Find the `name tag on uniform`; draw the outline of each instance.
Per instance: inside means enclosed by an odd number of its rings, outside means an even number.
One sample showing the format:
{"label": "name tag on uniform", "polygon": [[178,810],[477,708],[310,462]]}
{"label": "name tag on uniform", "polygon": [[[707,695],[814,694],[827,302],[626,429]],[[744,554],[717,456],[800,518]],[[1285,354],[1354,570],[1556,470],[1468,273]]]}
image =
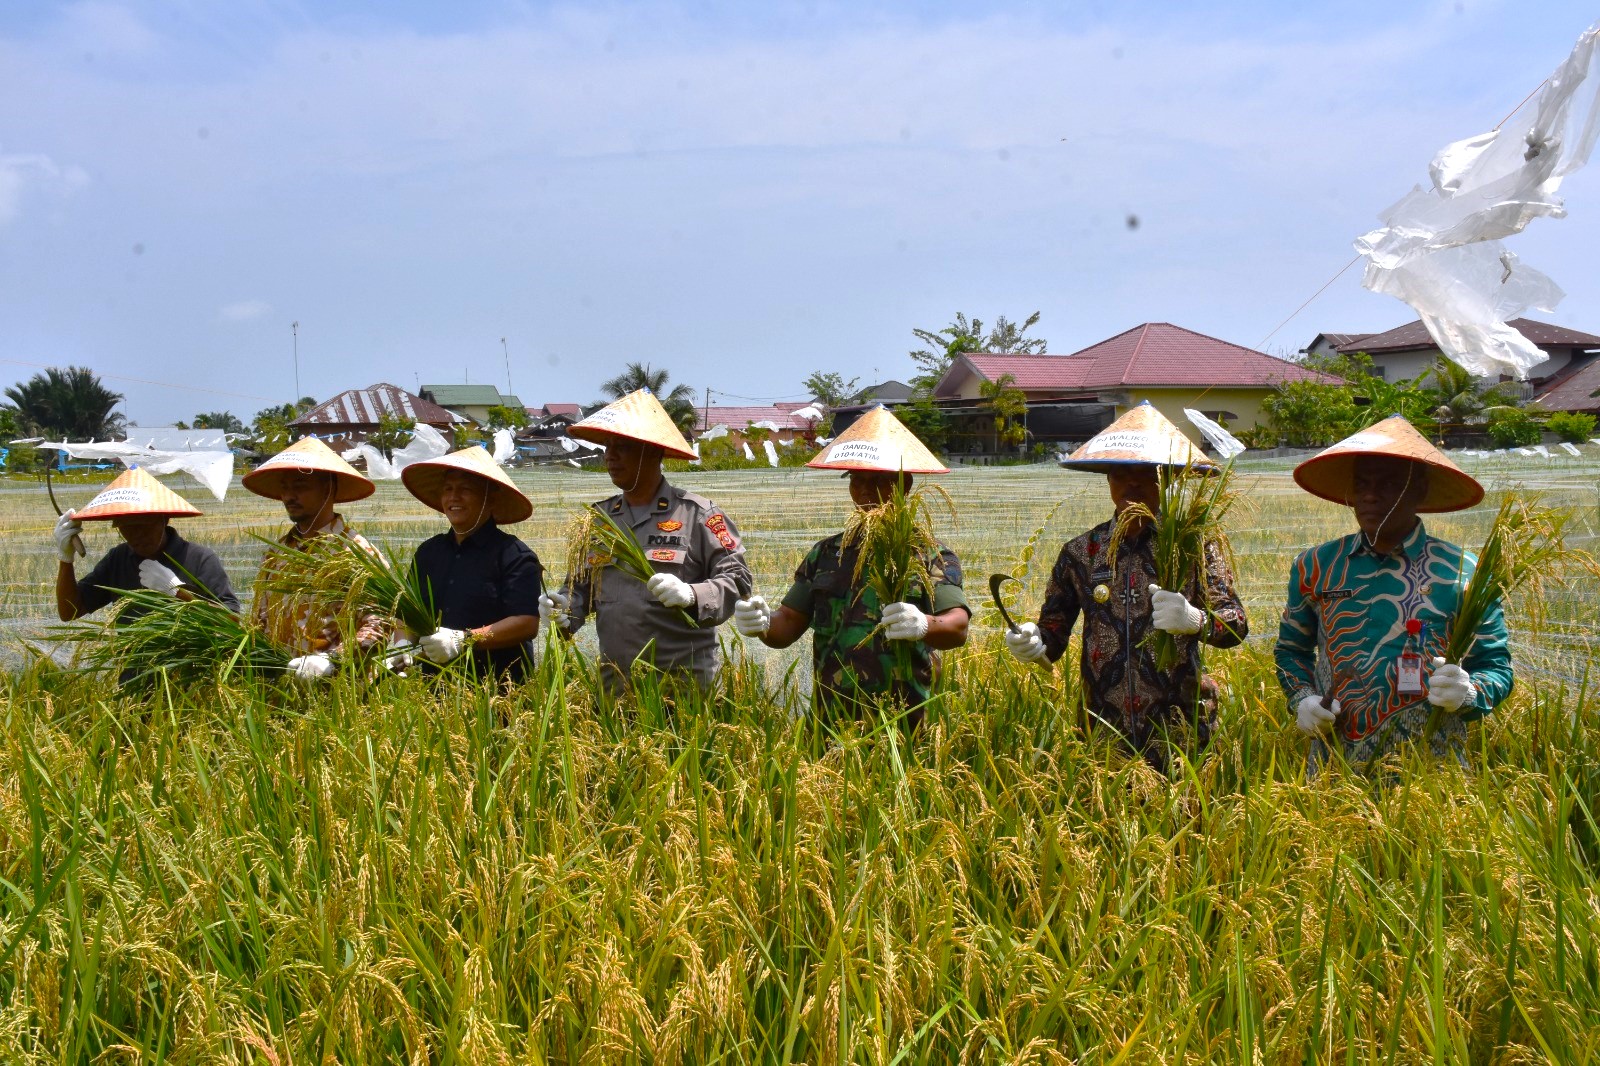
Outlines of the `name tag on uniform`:
{"label": "name tag on uniform", "polygon": [[1422,656],[1413,652],[1404,652],[1398,657],[1397,693],[1404,695],[1419,695],[1423,693],[1422,670]]}
{"label": "name tag on uniform", "polygon": [[646,553],[649,560],[656,563],[673,564],[682,564],[688,554],[686,549],[651,548]]}

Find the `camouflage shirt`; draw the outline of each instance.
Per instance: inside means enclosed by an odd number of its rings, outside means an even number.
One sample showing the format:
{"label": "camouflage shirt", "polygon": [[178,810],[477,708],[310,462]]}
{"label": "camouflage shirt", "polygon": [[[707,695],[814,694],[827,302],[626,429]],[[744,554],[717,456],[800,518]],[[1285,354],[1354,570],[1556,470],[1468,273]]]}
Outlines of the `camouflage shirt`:
{"label": "camouflage shirt", "polygon": [[[813,637],[814,695],[818,708],[831,713],[856,713],[862,702],[891,695],[913,708],[929,700],[939,660],[936,652],[920,641],[890,641],[877,632],[882,606],[873,590],[853,582],[857,551],[841,553],[843,533],[818,541],[801,563],[782,605],[808,616]],[[932,615],[957,607],[967,608],[958,556],[941,544],[937,560],[931,563],[932,597],[919,592],[908,601]],[[896,654],[910,656],[911,680],[895,683],[892,678]]]}
{"label": "camouflage shirt", "polygon": [[1142,646],[1152,631],[1150,585],[1157,582],[1154,554],[1155,538],[1151,530],[1123,538],[1114,564],[1107,553],[1115,523],[1110,519],[1064,545],[1053,568],[1037,624],[1051,662],[1063,655],[1079,614],[1084,620],[1080,667],[1082,703],[1094,717],[1115,727],[1130,746],[1156,761],[1157,727],[1194,721],[1196,750],[1205,747],[1215,726],[1216,682],[1201,672],[1200,643],[1222,648],[1238,645],[1247,635],[1247,617],[1234,589],[1234,576],[1223,552],[1214,543],[1207,546],[1203,591],[1197,578],[1177,591],[1206,613],[1199,634],[1176,637],[1181,663],[1170,673],[1159,672],[1149,647]]}

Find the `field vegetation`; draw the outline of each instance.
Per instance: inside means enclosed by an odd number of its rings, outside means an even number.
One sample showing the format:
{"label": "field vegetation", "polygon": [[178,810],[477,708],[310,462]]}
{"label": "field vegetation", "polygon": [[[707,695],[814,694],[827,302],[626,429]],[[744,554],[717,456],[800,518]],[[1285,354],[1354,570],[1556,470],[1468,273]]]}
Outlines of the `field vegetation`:
{"label": "field vegetation", "polygon": [[[731,668],[711,704],[670,703],[648,687],[620,708],[597,699],[590,631],[573,647],[551,641],[535,677],[508,695],[457,679],[348,678],[308,691],[240,676],[196,686],[158,683],[133,693],[19,650],[49,629],[53,514],[39,485],[2,482],[0,584],[10,666],[0,691],[0,1062],[1091,1062],[1582,1062],[1600,1059],[1600,733],[1590,693],[1595,585],[1583,577],[1551,590],[1537,626],[1512,617],[1519,682],[1509,704],[1471,733],[1470,769],[1413,761],[1389,784],[1337,770],[1307,784],[1303,745],[1273,678],[1269,651],[1294,551],[1350,529],[1349,514],[1298,492],[1281,463],[1241,462],[1230,528],[1253,639],[1207,661],[1225,682],[1221,730],[1208,757],[1162,778],[1078,729],[1070,669],[1021,668],[1005,654],[983,580],[993,570],[1017,573],[1007,597],[1031,617],[1059,542],[1109,514],[1103,479],[1048,468],[960,471],[943,478],[959,522],[936,515],[939,536],[961,555],[976,616],[970,646],[950,656],[938,705],[914,738],[879,720],[833,734],[802,716],[809,649],[773,652],[726,634]],[[841,480],[823,473],[779,470],[673,475],[722,504],[742,528],[760,592],[779,597],[807,546],[842,527],[850,505]],[[1508,486],[1524,480],[1573,513],[1568,542],[1594,549],[1597,462],[1493,458],[1472,466],[1492,490],[1479,510],[1429,522],[1434,531],[1476,548]],[[611,493],[602,475],[567,470],[519,474],[538,510],[517,532],[557,570],[573,509]],[[217,549],[244,588],[282,511],[237,489],[183,531]],[[392,484],[344,512],[368,537],[402,552],[445,524]],[[87,537],[92,558],[112,543],[98,528]],[[69,485],[62,503],[82,503],[95,489]]]}

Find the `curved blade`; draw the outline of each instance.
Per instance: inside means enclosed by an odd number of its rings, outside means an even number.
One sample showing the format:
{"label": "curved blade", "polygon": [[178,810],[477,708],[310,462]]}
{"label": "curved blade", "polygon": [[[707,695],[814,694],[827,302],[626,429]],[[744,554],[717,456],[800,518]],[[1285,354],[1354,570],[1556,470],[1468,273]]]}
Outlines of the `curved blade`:
{"label": "curved blade", "polygon": [[1019,633],[1019,628],[1008,612],[1001,596],[1000,588],[1007,581],[1016,580],[1009,575],[996,572],[989,577],[989,588],[992,599],[1008,629],[1012,633]]}
{"label": "curved blade", "polygon": [[52,505],[59,518],[63,513],[54,495],[51,479],[51,469],[48,465],[45,469],[45,482]]}

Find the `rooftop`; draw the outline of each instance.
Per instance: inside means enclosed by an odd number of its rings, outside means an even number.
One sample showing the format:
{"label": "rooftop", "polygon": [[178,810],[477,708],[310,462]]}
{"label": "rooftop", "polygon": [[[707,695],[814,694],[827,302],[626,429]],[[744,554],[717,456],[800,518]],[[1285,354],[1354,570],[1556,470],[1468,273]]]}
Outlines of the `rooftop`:
{"label": "rooftop", "polygon": [[[1352,334],[1349,341],[1334,346],[1342,353],[1365,352],[1371,354],[1412,350],[1431,350],[1439,347],[1420,319],[1387,331],[1373,334]],[[1600,348],[1600,337],[1548,323],[1518,317],[1508,322],[1535,345],[1543,348],[1554,347]],[[1323,334],[1331,340],[1339,334]]]}
{"label": "rooftop", "polygon": [[468,419],[389,383],[379,383],[362,389],[347,390],[319,404],[290,424],[299,427],[312,427],[344,425],[376,427],[383,414],[388,414],[422,423],[438,426],[469,423]]}

